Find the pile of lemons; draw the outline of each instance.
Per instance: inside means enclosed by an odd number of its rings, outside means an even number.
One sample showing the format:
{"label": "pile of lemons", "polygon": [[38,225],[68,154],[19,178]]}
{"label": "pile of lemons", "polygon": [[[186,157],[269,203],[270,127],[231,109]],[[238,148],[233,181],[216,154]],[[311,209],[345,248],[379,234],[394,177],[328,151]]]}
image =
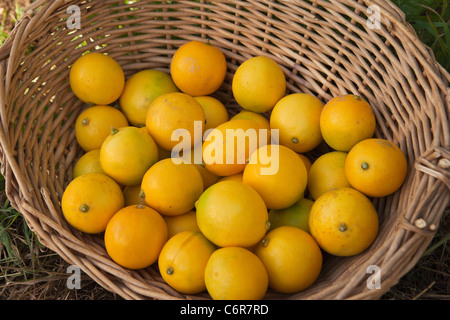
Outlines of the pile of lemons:
{"label": "pile of lemons", "polygon": [[[105,248],[111,259],[124,268],[139,269],[156,266],[165,282],[180,293],[196,294],[206,291],[214,299],[262,299],[269,289],[283,293],[295,293],[310,287],[319,278],[325,253],[338,256],[355,255],[365,251],[376,239],[380,222],[370,197],[384,197],[398,190],[406,178],[407,162],[402,150],[389,140],[374,138],[376,123],[371,106],[360,96],[348,94],[337,96],[324,104],[314,95],[306,93],[286,93],[287,84],[284,71],[273,59],[257,55],[244,61],[232,75],[232,95],[242,110],[231,117],[224,104],[212,95],[223,85],[227,74],[227,61],[222,51],[209,43],[190,41],[179,47],[171,59],[170,74],[154,69],[142,70],[125,79],[124,71],[115,59],[100,53],[86,53],[77,59],[70,69],[70,85],[75,95],[88,105],[77,118],[75,125],[76,142],[85,151],[73,168],[73,179],[64,191],[61,204],[65,220],[80,232],[103,235]],[[332,150],[312,159],[307,155],[323,143]],[[250,132],[257,133],[252,141]]]}

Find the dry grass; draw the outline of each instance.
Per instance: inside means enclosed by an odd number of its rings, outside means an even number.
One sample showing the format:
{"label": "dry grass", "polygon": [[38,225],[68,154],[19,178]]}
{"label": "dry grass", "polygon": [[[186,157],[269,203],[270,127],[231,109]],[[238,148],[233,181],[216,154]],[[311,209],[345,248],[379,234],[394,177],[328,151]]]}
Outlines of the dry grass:
{"label": "dry grass", "polygon": [[69,264],[57,254],[40,244],[36,236],[28,227],[25,221],[17,211],[10,207],[3,191],[0,191],[0,200],[3,206],[0,210],[0,300],[101,300],[122,299],[116,295],[104,289],[82,272],[81,277],[81,289],[69,289],[67,285],[68,278],[72,274],[67,272]]}
{"label": "dry grass", "polygon": [[[122,298],[104,289],[84,274],[82,274],[81,289],[68,289],[67,282],[70,274],[66,272],[69,265],[58,255],[42,245],[26,224],[21,215],[10,206],[4,194],[4,188],[0,186],[0,300],[121,300]],[[402,300],[429,299],[450,300],[450,208],[446,208],[439,228],[427,251],[414,268],[407,273],[394,287],[384,295],[382,299]],[[0,2],[0,15],[3,19],[0,26],[0,45],[12,27],[14,23],[20,16],[23,6],[30,2],[29,0],[7,0]]]}

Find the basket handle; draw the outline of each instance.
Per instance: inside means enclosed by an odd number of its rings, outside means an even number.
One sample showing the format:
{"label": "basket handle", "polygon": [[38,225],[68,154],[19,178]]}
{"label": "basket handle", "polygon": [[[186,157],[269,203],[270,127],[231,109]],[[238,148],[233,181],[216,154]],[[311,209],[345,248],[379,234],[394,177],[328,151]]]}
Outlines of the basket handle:
{"label": "basket handle", "polygon": [[415,167],[416,169],[437,179],[446,185],[446,186],[450,191],[450,151],[441,147],[435,147],[430,149],[416,160]]}

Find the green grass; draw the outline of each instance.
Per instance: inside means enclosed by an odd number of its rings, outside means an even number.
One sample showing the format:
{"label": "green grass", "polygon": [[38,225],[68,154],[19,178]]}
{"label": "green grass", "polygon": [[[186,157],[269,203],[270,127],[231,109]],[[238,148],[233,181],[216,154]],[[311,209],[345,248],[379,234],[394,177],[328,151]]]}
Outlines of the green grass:
{"label": "green grass", "polygon": [[[28,270],[27,265],[35,266],[37,262],[34,247],[38,251],[41,246],[35,234],[31,231],[20,213],[11,207],[8,200],[5,200],[3,207],[0,210],[0,239],[1,245],[6,253],[0,260],[0,265],[7,270],[19,270],[21,271],[10,274],[5,272],[2,276],[7,278],[19,276],[22,280],[27,280],[29,276],[33,274],[33,270]],[[27,262],[25,264],[23,255],[24,251],[31,254],[26,257]]]}
{"label": "green grass", "polygon": [[450,15],[449,0],[392,0],[406,15],[406,21],[410,23],[414,28],[418,36],[422,41],[425,44],[430,47],[435,55],[437,61],[448,71],[450,71]]}
{"label": "green grass", "polygon": [[2,45],[8,36],[10,31],[7,26],[6,23],[7,18],[9,17],[11,21],[11,23],[15,24],[16,22],[20,20],[24,12],[25,8],[19,6],[19,5],[16,1],[15,5],[14,12],[10,12],[9,13],[7,9],[5,9],[1,18],[0,27],[0,45]]}

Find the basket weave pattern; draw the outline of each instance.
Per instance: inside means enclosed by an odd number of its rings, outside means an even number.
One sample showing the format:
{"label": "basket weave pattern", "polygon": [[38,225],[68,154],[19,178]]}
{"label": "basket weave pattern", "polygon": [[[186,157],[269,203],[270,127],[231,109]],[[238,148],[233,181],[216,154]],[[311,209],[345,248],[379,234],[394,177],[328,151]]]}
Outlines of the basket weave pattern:
{"label": "basket weave pattern", "polygon": [[[326,257],[321,276],[311,288],[293,295],[283,295],[269,291],[266,298],[297,299],[377,299],[414,266],[432,239],[450,195],[450,141],[449,124],[450,102],[449,75],[436,61],[430,50],[422,44],[405,20],[402,12],[387,0],[239,1],[141,1],[133,4],[111,0],[97,1],[39,0],[33,3],[0,50],[0,149],[1,169],[6,181],[6,193],[13,206],[25,216],[27,222],[43,244],[56,252],[69,263],[77,265],[103,287],[127,299],[167,299],[210,298],[207,294],[188,296],[176,292],[165,284],[154,266],[144,270],[128,271],[108,259],[101,235],[85,235],[71,228],[62,217],[60,202],[65,186],[70,182],[73,166],[82,153],[76,142],[74,129],[75,119],[85,106],[71,92],[68,80],[69,68],[80,55],[87,50],[107,53],[121,64],[127,77],[140,70],[150,68],[169,72],[170,59],[177,48],[188,40],[208,41],[221,49],[227,58],[228,68],[226,81],[215,95],[225,104],[231,116],[240,110],[231,94],[231,80],[234,72],[241,63],[252,56],[265,55],[274,59],[282,68],[288,80],[288,93],[303,92],[314,94],[324,102],[337,95],[352,93],[361,95],[371,104],[378,123],[375,135],[395,142],[408,158],[409,172],[403,187],[391,196],[373,200],[380,216],[380,232],[374,244],[362,254],[347,258]],[[381,273],[381,289],[368,289],[366,282],[371,273],[366,269],[371,265],[379,266]],[[70,29],[67,24],[72,12],[67,10],[71,4],[80,7],[81,29]],[[367,8],[373,4],[379,12],[380,28],[371,29],[367,22],[371,15]]]}

